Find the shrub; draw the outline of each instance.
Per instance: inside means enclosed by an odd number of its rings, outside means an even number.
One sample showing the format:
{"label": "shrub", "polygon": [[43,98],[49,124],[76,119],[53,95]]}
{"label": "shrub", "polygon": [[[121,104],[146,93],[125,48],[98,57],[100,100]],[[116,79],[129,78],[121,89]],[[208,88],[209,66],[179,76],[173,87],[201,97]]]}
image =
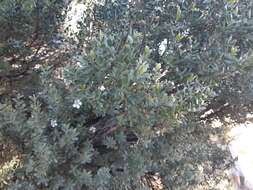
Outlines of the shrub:
{"label": "shrub", "polygon": [[[138,35],[129,36],[124,46],[120,53],[115,54],[115,43],[119,40],[113,36],[106,36],[101,34],[100,38],[95,42],[92,50],[80,60],[80,66],[72,65],[67,67],[64,74],[67,85],[64,89],[52,80],[45,80],[43,90],[37,100],[32,97],[32,103],[27,109],[20,98],[14,108],[4,105],[2,117],[3,124],[1,128],[6,137],[12,138],[14,133],[19,135],[12,139],[19,143],[26,154],[21,176],[27,176],[26,185],[32,182],[31,187],[48,187],[53,190],[61,187],[67,189],[77,189],[86,187],[90,189],[107,188],[113,188],[118,189],[118,180],[122,181],[125,185],[132,189],[140,186],[138,179],[159,166],[159,160],[151,160],[152,155],[149,151],[153,139],[157,138],[156,132],[161,129],[155,127],[164,123],[168,117],[173,118],[175,100],[167,96],[163,89],[166,83],[160,82],[161,75],[159,66],[149,67],[149,51],[146,47],[145,54],[139,57],[135,56],[138,39]],[[39,100],[45,104],[47,111],[43,113]],[[113,62],[108,64],[109,59]],[[27,112],[31,114],[27,117]]]}
{"label": "shrub", "polygon": [[41,75],[41,91],[29,97],[22,95],[1,104],[0,113],[0,132],[3,137],[10,140],[19,147],[22,153],[22,164],[13,174],[12,180],[6,188],[13,189],[67,189],[150,189],[143,179],[147,176],[158,173],[167,185],[167,172],[170,164],[167,149],[171,144],[168,140],[171,128],[190,126],[196,113],[204,108],[208,100],[214,96],[214,87],[218,85],[221,79],[243,64],[240,59],[248,54],[251,43],[251,25],[245,12],[249,13],[249,1],[213,1],[208,1],[107,1],[103,4],[94,4],[92,9],[87,9],[88,13],[80,25],[86,26],[93,21],[92,33],[87,40],[86,35],[87,30],[82,30],[77,34],[78,42],[76,51],[70,63],[62,68],[58,73],[45,66]]}

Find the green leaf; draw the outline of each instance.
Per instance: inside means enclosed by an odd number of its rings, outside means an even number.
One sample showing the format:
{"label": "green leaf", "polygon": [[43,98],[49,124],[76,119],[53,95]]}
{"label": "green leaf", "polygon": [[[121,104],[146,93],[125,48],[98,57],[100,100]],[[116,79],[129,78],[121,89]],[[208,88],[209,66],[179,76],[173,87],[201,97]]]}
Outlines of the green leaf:
{"label": "green leaf", "polygon": [[233,57],[236,57],[238,52],[238,48],[234,46],[232,47],[231,48],[231,53]]}
{"label": "green leaf", "polygon": [[63,149],[64,146],[69,147],[75,143],[78,139],[79,132],[74,128],[70,127],[71,126],[64,124],[66,125],[61,126],[62,131],[63,129],[64,135],[60,138],[59,143],[60,147],[62,147]]}
{"label": "green leaf", "polygon": [[108,168],[104,167],[103,167],[101,168],[100,168],[94,178],[95,180],[96,186],[98,187],[103,186],[108,184],[110,179],[111,179],[110,170]]}
{"label": "green leaf", "polygon": [[176,42],[180,42],[183,38],[183,34],[182,36],[181,33],[178,33],[176,36]]}
{"label": "green leaf", "polygon": [[80,156],[80,162],[83,164],[90,163],[92,160],[92,156],[93,156],[95,151],[91,143],[89,142],[85,142],[85,146],[82,148]]}
{"label": "green leaf", "polygon": [[146,58],[150,56],[150,48],[147,46],[145,46],[144,51],[144,57],[146,57]]}
{"label": "green leaf", "polygon": [[142,74],[146,73],[147,69],[148,69],[148,65],[147,65],[144,63],[139,66],[137,71],[139,75],[144,75]]}
{"label": "green leaf", "polygon": [[103,142],[104,146],[105,144],[107,148],[117,149],[115,148],[117,148],[116,143],[117,142],[113,139],[114,138],[109,136],[105,138]]}
{"label": "green leaf", "polygon": [[231,4],[235,4],[239,2],[239,0],[227,0],[227,2]]}
{"label": "green leaf", "polygon": [[116,139],[118,143],[123,144],[127,142],[126,137],[126,136],[122,130],[120,133],[119,131],[119,133],[115,135],[115,139]]}
{"label": "green leaf", "polygon": [[179,5],[177,5],[176,19],[176,21],[179,21],[181,17],[181,9]]}
{"label": "green leaf", "polygon": [[8,72],[11,68],[10,64],[9,63],[1,62],[0,63],[0,72]]}
{"label": "green leaf", "polygon": [[157,63],[155,67],[156,71],[159,71],[161,68],[161,64],[159,63]]}

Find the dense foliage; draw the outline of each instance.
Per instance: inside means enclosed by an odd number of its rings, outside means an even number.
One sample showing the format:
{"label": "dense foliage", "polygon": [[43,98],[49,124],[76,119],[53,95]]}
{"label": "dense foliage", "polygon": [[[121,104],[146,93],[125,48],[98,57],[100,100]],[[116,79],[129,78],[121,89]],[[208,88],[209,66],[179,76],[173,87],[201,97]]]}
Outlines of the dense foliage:
{"label": "dense foliage", "polygon": [[252,44],[252,33],[253,29],[251,12],[253,4],[250,0],[195,0],[191,1],[175,0],[108,0],[103,2],[89,1],[83,3],[87,6],[83,19],[79,22],[79,31],[73,34],[74,38],[66,37],[72,44],[76,52],[65,52],[70,58],[69,63],[59,68],[52,69],[52,60],[39,69],[35,69],[35,64],[42,64],[40,57],[33,45],[33,35],[38,43],[47,44],[47,48],[52,48],[49,42],[58,34],[65,15],[61,12],[66,10],[67,2],[30,0],[2,0],[0,4],[0,24],[7,27],[0,28],[0,75],[11,79],[13,75],[23,74],[23,69],[39,76],[37,92],[29,96],[20,92],[17,96],[3,99],[0,108],[0,137],[15,144],[21,153],[22,161],[17,169],[11,175],[11,179],[5,187],[9,189],[48,189],[56,190],[97,189],[101,190],[112,189],[151,189],[146,180],[150,175],[159,175],[163,182],[165,188],[169,189],[171,176],[168,171],[172,163],[168,152],[170,133],[171,129],[178,127],[189,127],[196,124],[196,115],[205,108],[208,102],[219,93],[224,83],[228,84],[235,72],[239,72],[249,67],[247,60]]}
{"label": "dense foliage", "polygon": [[24,0],[2,0],[0,3],[0,23],[1,27],[0,32],[0,75],[1,79],[6,78],[8,79],[18,77],[25,74],[31,70],[35,65],[39,65],[43,63],[42,51],[45,51],[45,45],[52,46],[52,42],[53,36],[56,36],[59,28],[57,23],[63,19],[63,11],[66,4],[61,1],[46,1]]}

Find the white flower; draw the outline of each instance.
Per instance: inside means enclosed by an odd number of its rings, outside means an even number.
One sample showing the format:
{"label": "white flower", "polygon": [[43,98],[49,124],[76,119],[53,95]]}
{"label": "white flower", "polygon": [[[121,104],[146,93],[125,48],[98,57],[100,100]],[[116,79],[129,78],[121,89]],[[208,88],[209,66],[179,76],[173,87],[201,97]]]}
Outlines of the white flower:
{"label": "white flower", "polygon": [[71,81],[64,78],[63,80],[65,84],[65,85],[69,86],[71,83]]}
{"label": "white flower", "polygon": [[80,68],[84,68],[83,64],[82,63],[78,61],[77,64],[78,67]]}
{"label": "white flower", "polygon": [[37,64],[33,67],[36,69],[40,69],[42,66],[39,64]]}
{"label": "white flower", "polygon": [[156,134],[160,136],[161,134],[161,130],[157,130],[159,131],[156,131]]}
{"label": "white flower", "polygon": [[97,132],[96,131],[96,128],[92,126],[92,127],[89,128],[89,131],[93,133]]}
{"label": "white flower", "polygon": [[81,107],[82,103],[80,99],[76,99],[73,104],[72,106],[75,108],[79,109]]}
{"label": "white flower", "polygon": [[103,85],[98,88],[98,89],[102,91],[106,90],[105,89],[105,87]]}
{"label": "white flower", "polygon": [[168,41],[166,38],[160,43],[159,48],[159,54],[162,55],[163,55],[167,47]]}
{"label": "white flower", "polygon": [[53,128],[57,126],[58,125],[56,120],[51,120],[50,123]]}

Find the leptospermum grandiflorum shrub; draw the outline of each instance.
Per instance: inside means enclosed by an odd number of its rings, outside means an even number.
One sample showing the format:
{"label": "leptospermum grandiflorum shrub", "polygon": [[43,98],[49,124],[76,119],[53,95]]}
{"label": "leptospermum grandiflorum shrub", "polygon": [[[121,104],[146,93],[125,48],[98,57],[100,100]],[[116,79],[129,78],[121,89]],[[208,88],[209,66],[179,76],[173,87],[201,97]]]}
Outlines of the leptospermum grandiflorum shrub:
{"label": "leptospermum grandiflorum shrub", "polygon": [[[168,139],[169,130],[176,126],[187,126],[185,116],[189,113],[195,113],[203,109],[208,98],[213,96],[212,89],[215,84],[219,88],[220,81],[243,64],[241,60],[249,51],[249,47],[252,42],[251,15],[249,0],[239,1],[216,1],[212,0],[202,1],[136,1],[109,1],[95,5],[83,20],[82,27],[78,36],[79,43],[76,49],[76,53],[73,57],[78,57],[78,61],[73,61],[62,68],[62,72],[46,68],[40,76],[42,81],[40,93],[36,93],[31,97],[22,96],[2,102],[0,110],[0,126],[1,138],[11,141],[19,148],[21,160],[20,166],[11,174],[9,183],[5,187],[11,189],[47,189],[52,190],[91,189],[130,189],[148,189],[144,179],[147,175],[159,174],[165,185],[169,183],[167,174],[171,164],[167,151],[169,146]],[[26,44],[30,39],[22,33],[22,43],[14,43],[14,47],[24,50],[22,44]],[[6,51],[1,51],[4,55],[2,60],[8,61]],[[9,23],[9,17],[4,17],[0,22]],[[4,10],[13,10],[8,4]],[[12,49],[4,43],[4,49]],[[89,32],[83,29],[90,25]],[[32,63],[36,63],[36,59],[32,59]],[[45,3],[46,8],[52,7]],[[25,55],[25,61],[30,57]],[[26,6],[29,10],[34,7]],[[26,0],[28,4],[34,2]],[[17,58],[15,52],[12,57]]]}
{"label": "leptospermum grandiflorum shrub", "polygon": [[50,78],[50,73],[44,70],[43,91],[26,101],[21,96],[14,102],[14,108],[10,103],[2,104],[0,114],[1,118],[0,130],[6,139],[10,139],[22,148],[22,165],[12,174],[16,177],[8,187],[12,189],[48,189],[52,190],[65,189],[142,189],[146,186],[142,179],[148,174],[159,172],[162,177],[167,176],[163,171],[167,168],[166,157],[171,156],[166,154],[166,138],[167,130],[177,125],[176,116],[185,92],[176,97],[167,95],[166,90],[173,87],[173,83],[161,79],[166,71],[162,70],[159,64],[154,64],[150,58],[150,47],[145,47],[144,53],[140,56],[135,53],[140,41],[138,33],[128,34],[122,47],[118,47],[117,42],[121,39],[117,36],[102,34],[95,40],[90,51],[80,56],[78,64],[70,64],[64,68],[63,79]]}

